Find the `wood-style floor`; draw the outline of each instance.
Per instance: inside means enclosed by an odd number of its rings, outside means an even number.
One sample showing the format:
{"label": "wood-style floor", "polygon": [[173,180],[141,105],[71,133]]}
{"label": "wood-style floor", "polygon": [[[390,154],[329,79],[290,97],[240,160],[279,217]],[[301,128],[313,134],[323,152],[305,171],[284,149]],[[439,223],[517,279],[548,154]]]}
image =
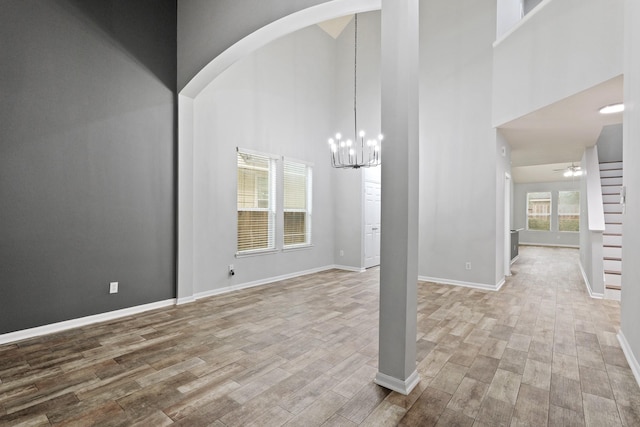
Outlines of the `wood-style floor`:
{"label": "wood-style floor", "polygon": [[286,425],[309,426],[397,425],[420,426],[574,426],[640,426],[640,391],[616,338],[619,321],[619,303],[590,299],[580,276],[577,250],[523,247],[513,275],[499,293],[428,283],[419,283],[417,360],[421,383],[408,397],[390,392],[372,383],[377,370],[378,269],[359,274],[335,270],[205,299],[189,304],[8,345],[0,346],[0,425],[94,425],[273,426]]}

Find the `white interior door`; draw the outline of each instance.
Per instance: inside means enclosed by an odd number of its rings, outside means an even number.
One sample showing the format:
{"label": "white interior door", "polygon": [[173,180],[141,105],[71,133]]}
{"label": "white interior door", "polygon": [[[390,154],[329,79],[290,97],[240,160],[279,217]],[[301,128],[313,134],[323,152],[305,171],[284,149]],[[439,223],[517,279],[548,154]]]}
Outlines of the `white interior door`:
{"label": "white interior door", "polygon": [[380,240],[381,196],[381,183],[365,182],[365,222],[364,239],[365,257],[364,264],[365,268],[376,266],[380,264]]}

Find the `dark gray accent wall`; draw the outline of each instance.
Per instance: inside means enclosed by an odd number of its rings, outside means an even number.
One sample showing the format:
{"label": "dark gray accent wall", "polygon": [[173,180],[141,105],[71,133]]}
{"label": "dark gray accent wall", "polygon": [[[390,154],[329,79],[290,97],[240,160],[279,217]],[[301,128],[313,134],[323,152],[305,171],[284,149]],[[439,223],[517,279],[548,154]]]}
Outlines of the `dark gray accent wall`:
{"label": "dark gray accent wall", "polygon": [[[1,0],[0,13],[0,213],[0,334],[175,297],[175,221],[176,63],[177,6],[175,0]],[[108,292],[110,281],[119,281],[120,292],[111,296]]]}
{"label": "dark gray accent wall", "polygon": [[205,66],[225,50],[243,38],[261,28],[281,18],[309,7],[323,3],[330,0],[178,0],[178,87],[179,91]]}

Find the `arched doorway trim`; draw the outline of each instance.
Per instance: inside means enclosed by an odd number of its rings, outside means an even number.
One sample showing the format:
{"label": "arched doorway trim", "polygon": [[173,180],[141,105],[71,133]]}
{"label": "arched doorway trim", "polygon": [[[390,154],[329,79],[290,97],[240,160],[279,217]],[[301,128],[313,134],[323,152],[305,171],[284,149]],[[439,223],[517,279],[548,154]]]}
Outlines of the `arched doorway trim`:
{"label": "arched doorway trim", "polygon": [[246,36],[216,57],[198,72],[181,91],[179,94],[194,99],[206,86],[231,65],[258,49],[283,36],[306,27],[331,19],[346,15],[376,10],[381,10],[381,0],[335,0],[305,9],[282,18],[267,25]]}

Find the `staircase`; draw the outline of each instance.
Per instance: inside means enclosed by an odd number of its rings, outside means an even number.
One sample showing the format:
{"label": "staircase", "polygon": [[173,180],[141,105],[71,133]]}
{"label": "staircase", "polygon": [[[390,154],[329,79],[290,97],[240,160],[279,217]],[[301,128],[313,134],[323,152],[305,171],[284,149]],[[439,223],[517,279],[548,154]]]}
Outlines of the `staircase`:
{"label": "staircase", "polygon": [[620,300],[621,286],[622,262],[622,222],[623,216],[620,201],[620,190],[622,186],[623,178],[623,163],[621,162],[604,162],[600,163],[600,169],[601,183],[605,222],[605,230],[603,233],[603,259],[605,294],[605,298]]}

